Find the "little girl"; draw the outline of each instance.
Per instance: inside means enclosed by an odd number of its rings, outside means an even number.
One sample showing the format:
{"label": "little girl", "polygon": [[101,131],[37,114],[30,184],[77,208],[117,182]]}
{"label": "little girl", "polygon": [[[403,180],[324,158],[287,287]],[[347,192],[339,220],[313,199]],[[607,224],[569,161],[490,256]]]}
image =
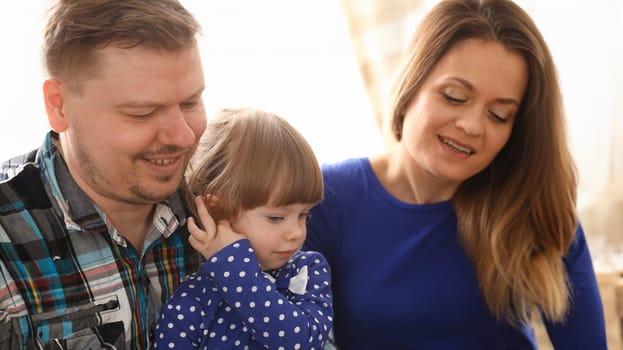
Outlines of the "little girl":
{"label": "little girl", "polygon": [[283,119],[273,114],[251,109],[229,109],[221,112],[209,120],[205,133],[190,168],[189,185],[190,196],[196,196],[197,216],[205,226],[205,230],[200,229],[190,217],[188,221],[191,245],[206,258],[199,270],[181,285],[162,308],[154,336],[154,349],[265,349],[322,349],[332,326],[333,314],[329,265],[319,253],[300,250],[306,236],[306,225],[310,209],[323,198],[323,182],[318,162],[311,148],[299,132]]}

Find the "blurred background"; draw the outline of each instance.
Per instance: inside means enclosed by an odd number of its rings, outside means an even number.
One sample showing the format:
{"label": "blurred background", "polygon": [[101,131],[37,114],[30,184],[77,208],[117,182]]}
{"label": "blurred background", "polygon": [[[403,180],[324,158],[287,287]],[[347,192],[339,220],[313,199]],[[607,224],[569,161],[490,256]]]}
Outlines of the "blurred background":
{"label": "blurred background", "polygon": [[[209,116],[224,107],[257,107],[272,111],[286,118],[303,133],[314,149],[321,163],[382,152],[385,144],[378,122],[397,58],[405,46],[420,18],[437,1],[425,0],[226,0],[181,0],[201,21],[204,31],[201,43],[207,85],[204,97]],[[611,349],[620,348],[620,318],[623,314],[623,304],[617,311],[614,296],[623,266],[623,39],[623,2],[612,0],[594,0],[589,2],[577,0],[517,0],[518,4],[530,13],[548,42],[558,68],[567,113],[569,144],[576,161],[580,178],[578,206],[601,281],[610,326],[609,337],[617,338]],[[40,57],[41,39],[45,13],[52,0],[29,0],[4,4],[0,17],[0,38],[3,48],[0,69],[0,104],[3,108],[3,122],[0,126],[0,160],[23,153],[39,146],[48,127],[40,89],[44,78]]]}

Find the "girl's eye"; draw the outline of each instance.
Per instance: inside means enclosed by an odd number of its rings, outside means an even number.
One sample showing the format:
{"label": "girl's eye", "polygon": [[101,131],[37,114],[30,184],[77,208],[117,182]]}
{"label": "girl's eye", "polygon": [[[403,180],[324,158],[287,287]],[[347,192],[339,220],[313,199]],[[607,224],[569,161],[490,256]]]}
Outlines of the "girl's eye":
{"label": "girl's eye", "polygon": [[453,104],[460,104],[466,102],[466,99],[464,98],[448,94],[449,93],[443,93],[444,98],[448,101]]}
{"label": "girl's eye", "polygon": [[282,216],[270,216],[269,215],[268,220],[273,223],[277,223],[283,221],[284,219],[284,217]]}
{"label": "girl's eye", "polygon": [[311,213],[307,212],[303,213],[302,212],[299,216],[299,219],[306,221],[304,222],[309,222],[309,221],[311,217]]}

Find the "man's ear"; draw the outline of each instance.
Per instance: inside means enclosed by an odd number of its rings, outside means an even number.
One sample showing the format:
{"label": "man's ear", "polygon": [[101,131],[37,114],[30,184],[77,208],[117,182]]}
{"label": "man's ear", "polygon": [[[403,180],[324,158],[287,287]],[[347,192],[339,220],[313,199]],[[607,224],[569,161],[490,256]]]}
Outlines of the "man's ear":
{"label": "man's ear", "polygon": [[65,131],[67,128],[67,124],[63,110],[63,105],[64,101],[63,96],[63,91],[60,80],[53,78],[48,78],[43,85],[43,91],[45,106],[48,117],[49,124],[53,130],[59,133]]}

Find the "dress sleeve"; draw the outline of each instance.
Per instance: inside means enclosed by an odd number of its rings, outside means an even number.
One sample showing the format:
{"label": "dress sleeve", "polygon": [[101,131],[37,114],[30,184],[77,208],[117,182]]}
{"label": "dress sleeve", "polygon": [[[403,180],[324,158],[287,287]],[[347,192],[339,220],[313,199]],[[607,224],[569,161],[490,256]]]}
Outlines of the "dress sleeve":
{"label": "dress sleeve", "polygon": [[[283,268],[277,272],[275,282],[268,278],[261,269],[248,240],[242,239],[223,249],[203,264],[199,272],[203,277],[212,280],[224,300],[248,327],[255,340],[269,348],[288,348],[321,349],[329,333],[333,320],[332,297],[330,282],[330,272],[328,264],[322,255],[315,252],[300,253]],[[296,288],[296,293],[287,289],[289,283],[297,275],[297,282],[302,278],[308,280],[304,288]],[[286,289],[282,291],[276,287],[285,283]],[[303,269],[308,277],[300,276]]]}
{"label": "dress sleeve", "polygon": [[569,311],[565,321],[561,323],[553,323],[546,321],[545,323],[551,342],[555,349],[591,349],[596,350],[607,349],[607,341],[605,327],[605,321],[602,302],[590,253],[582,227],[578,225],[575,239],[564,261],[567,270],[570,286],[571,297]]}
{"label": "dress sleeve", "polygon": [[201,291],[203,283],[197,279],[198,275],[194,274],[185,282],[180,285],[175,291],[173,295],[161,308],[160,313],[160,317],[155,328],[153,349],[198,349],[202,343],[204,327],[202,325],[206,314],[214,314],[216,302],[213,299],[209,290]]}

